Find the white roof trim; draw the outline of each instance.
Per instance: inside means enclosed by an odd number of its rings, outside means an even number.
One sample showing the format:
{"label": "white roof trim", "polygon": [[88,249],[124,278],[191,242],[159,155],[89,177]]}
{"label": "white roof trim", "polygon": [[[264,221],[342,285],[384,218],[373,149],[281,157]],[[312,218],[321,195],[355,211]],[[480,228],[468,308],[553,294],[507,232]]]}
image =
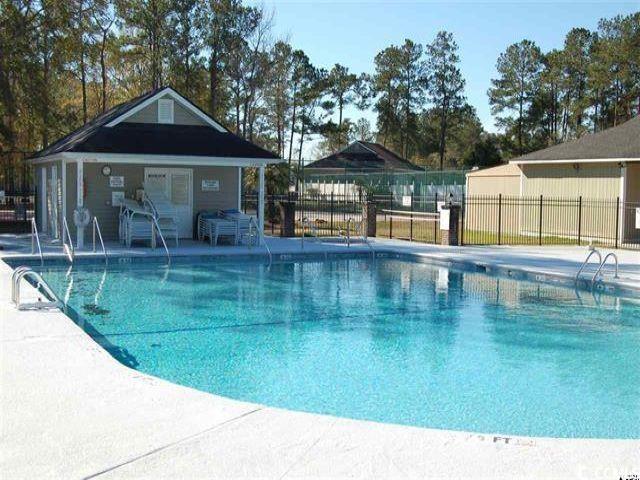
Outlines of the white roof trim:
{"label": "white roof trim", "polygon": [[107,127],[112,127],[122,122],[131,116],[150,105],[161,97],[168,95],[170,96],[183,107],[188,110],[209,125],[221,132],[228,132],[225,128],[203,112],[201,111],[170,87],[165,87],[154,95],[106,124]]}
{"label": "white roof trim", "polygon": [[[227,157],[214,157],[178,155],[158,155],[136,154],[99,153],[83,152],[66,152],[59,154],[55,154],[56,160],[62,160],[67,163],[71,163],[81,160],[86,163],[142,164],[143,165],[183,165],[206,166],[224,166],[247,167],[263,166],[284,162],[280,159],[275,159]],[[53,156],[40,158],[35,160],[34,163],[44,163],[53,161]]]}
{"label": "white roof trim", "polygon": [[62,154],[63,153],[56,153],[54,154],[48,155],[44,157],[41,157],[28,159],[28,163],[29,162],[34,165],[59,161],[63,161],[64,160]]}
{"label": "white roof trim", "polygon": [[540,164],[553,164],[576,163],[609,163],[632,162],[636,162],[640,161],[640,158],[603,158],[601,159],[570,159],[548,160],[512,160],[508,162],[511,164],[519,165]]}

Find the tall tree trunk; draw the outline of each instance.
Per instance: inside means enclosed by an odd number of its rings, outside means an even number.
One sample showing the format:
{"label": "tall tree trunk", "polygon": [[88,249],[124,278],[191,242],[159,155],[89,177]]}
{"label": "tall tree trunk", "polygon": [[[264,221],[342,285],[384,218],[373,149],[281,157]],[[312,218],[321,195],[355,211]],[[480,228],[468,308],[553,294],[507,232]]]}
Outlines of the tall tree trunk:
{"label": "tall tree trunk", "polygon": [[218,107],[218,97],[217,93],[218,89],[218,60],[216,55],[213,52],[210,57],[209,64],[209,91],[210,99],[209,106],[211,115],[216,116]]}
{"label": "tall tree trunk", "polygon": [[101,103],[102,112],[106,112],[107,103],[106,99],[107,85],[106,58],[106,45],[108,33],[108,29],[104,29],[102,33],[102,37],[100,55],[101,81]]}
{"label": "tall tree trunk", "polygon": [[523,131],[522,133],[523,127],[523,104],[524,100],[521,92],[519,99],[519,106],[518,129],[518,147],[519,155],[523,155]]}
{"label": "tall tree trunk", "polygon": [[42,147],[45,148],[48,146],[49,131],[49,86],[50,68],[49,49],[48,32],[45,30],[44,35],[43,75],[43,92],[42,115]]}
{"label": "tall tree trunk", "polygon": [[339,115],[338,136],[338,148],[341,148],[343,144],[342,141],[342,130],[343,112],[343,108],[344,100],[343,95],[340,95],[339,98],[338,102],[339,108]]}
{"label": "tall tree trunk", "polygon": [[446,144],[446,133],[447,123],[446,119],[447,113],[447,107],[443,104],[441,111],[440,128],[439,151],[439,156],[440,170],[443,170],[444,163],[444,159]]}
{"label": "tall tree trunk", "polygon": [[296,117],[296,106],[297,98],[296,100],[297,88],[297,83],[294,83],[294,86],[292,98],[292,109],[291,132],[289,144],[288,162],[289,174],[291,177],[291,170],[292,154],[294,134],[295,129]]}
{"label": "tall tree trunk", "polygon": [[84,42],[80,52],[80,63],[81,85],[82,98],[83,120],[83,124],[86,124],[88,115],[87,112],[87,99],[86,78],[85,55]]}
{"label": "tall tree trunk", "polygon": [[297,193],[299,190],[300,179],[302,166],[302,150],[304,138],[305,131],[305,127],[304,116],[301,125],[300,140],[299,144],[298,161],[298,168],[296,178],[295,189]]}

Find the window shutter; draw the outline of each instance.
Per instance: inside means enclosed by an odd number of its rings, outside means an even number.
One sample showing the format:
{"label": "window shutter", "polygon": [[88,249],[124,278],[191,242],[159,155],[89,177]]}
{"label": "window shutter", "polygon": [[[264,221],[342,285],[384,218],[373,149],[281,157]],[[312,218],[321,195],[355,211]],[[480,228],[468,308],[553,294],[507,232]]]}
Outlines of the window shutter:
{"label": "window shutter", "polygon": [[159,99],[158,102],[158,123],[165,124],[174,124],[174,101],[171,99]]}

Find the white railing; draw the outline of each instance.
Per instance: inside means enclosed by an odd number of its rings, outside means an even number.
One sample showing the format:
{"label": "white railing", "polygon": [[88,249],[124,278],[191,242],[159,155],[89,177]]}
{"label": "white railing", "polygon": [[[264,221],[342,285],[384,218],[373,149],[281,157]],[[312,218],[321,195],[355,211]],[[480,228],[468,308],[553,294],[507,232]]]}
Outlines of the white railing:
{"label": "white railing", "polygon": [[616,254],[610,251],[604,258],[601,262],[598,268],[594,274],[592,278],[592,286],[596,284],[597,279],[606,263],[609,258],[613,258],[615,262],[615,269],[614,278],[618,279],[618,274],[619,268],[618,259]]}
{"label": "white railing", "polygon": [[[24,266],[20,266],[12,273],[12,289],[11,298],[13,302],[18,310],[23,310],[32,308],[36,309],[49,308],[60,308],[62,304],[56,295],[40,275],[29,267]],[[21,292],[20,287],[22,280],[31,277],[36,283],[35,287],[37,291],[41,292],[48,298],[45,302],[39,297],[37,301],[28,303],[22,303],[21,298]]]}
{"label": "white railing", "polygon": [[254,227],[256,231],[256,237],[258,240],[258,245],[261,245],[265,247],[268,257],[269,262],[268,265],[270,267],[272,263],[272,254],[270,249],[267,243],[264,238],[264,232],[260,231],[257,223],[254,217],[251,217],[249,224],[249,246],[251,247],[252,243],[253,231]]}
{"label": "white railing", "polygon": [[[67,256],[71,264],[73,264],[75,255],[75,251],[73,245],[70,234],[67,221],[65,217],[61,220],[63,221],[63,230],[62,241],[63,249]],[[68,244],[67,240],[68,238]]]}
{"label": "white railing", "polygon": [[301,221],[302,227],[301,245],[301,249],[304,249],[304,244],[306,235],[306,231],[309,230],[310,236],[318,240],[317,226],[308,219],[308,217],[303,217]]}
{"label": "white railing", "polygon": [[578,282],[580,276],[583,271],[586,267],[590,259],[595,254],[598,258],[598,264],[601,265],[602,263],[602,256],[598,249],[593,248],[589,252],[586,258],[580,267],[575,276],[574,282]]}
{"label": "white railing", "polygon": [[437,212],[422,212],[414,211],[392,210],[381,210],[382,213],[386,214],[387,218],[417,221],[435,222],[439,222],[440,218],[440,214]]}
{"label": "white railing", "polygon": [[35,247],[37,246],[39,257],[42,265],[43,263],[43,257],[39,235],[35,218],[31,218],[31,254],[34,255],[35,253]]}
{"label": "white railing", "polygon": [[97,217],[94,216],[92,222],[93,244],[93,252],[96,253],[96,233],[100,242],[106,265],[108,262],[108,257],[103,239],[101,231]]}
{"label": "white railing", "polygon": [[161,240],[166,253],[168,265],[169,264],[171,263],[171,259],[169,251],[165,240],[163,235],[156,218],[152,215],[150,215],[150,217],[154,226],[154,232],[151,234],[153,235],[157,234],[155,233],[157,230],[157,233]]}

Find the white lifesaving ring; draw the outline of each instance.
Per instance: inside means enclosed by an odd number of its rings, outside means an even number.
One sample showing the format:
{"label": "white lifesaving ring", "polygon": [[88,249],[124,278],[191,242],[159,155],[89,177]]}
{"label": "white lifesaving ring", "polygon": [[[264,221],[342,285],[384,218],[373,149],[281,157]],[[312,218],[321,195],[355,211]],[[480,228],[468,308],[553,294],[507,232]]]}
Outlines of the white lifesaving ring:
{"label": "white lifesaving ring", "polygon": [[75,226],[79,228],[84,228],[90,223],[91,219],[90,211],[85,207],[80,207],[75,209],[73,214],[73,218]]}

